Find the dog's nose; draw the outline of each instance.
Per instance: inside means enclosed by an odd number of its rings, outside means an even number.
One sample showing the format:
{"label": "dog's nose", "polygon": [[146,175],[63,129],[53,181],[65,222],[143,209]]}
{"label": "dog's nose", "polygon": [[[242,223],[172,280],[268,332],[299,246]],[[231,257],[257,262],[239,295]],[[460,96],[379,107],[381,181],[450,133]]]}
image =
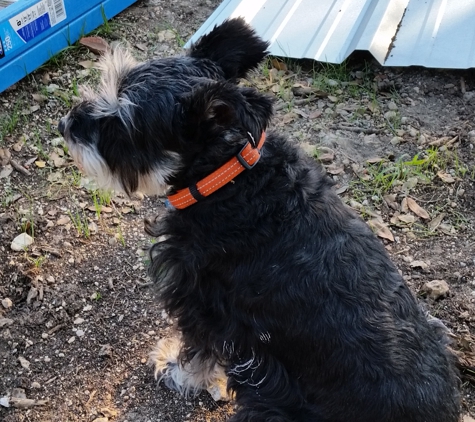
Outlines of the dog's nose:
{"label": "dog's nose", "polygon": [[65,117],[61,118],[58,124],[58,130],[64,137],[65,125],[66,127],[65,121]]}

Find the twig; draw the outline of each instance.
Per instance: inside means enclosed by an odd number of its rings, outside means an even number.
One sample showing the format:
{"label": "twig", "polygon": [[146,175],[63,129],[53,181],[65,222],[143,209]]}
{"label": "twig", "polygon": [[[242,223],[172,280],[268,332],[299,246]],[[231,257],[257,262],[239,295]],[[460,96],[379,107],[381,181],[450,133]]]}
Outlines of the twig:
{"label": "twig", "polygon": [[30,176],[31,174],[28,170],[16,161],[12,159],[10,159],[10,164],[18,171],[23,174],[27,176]]}

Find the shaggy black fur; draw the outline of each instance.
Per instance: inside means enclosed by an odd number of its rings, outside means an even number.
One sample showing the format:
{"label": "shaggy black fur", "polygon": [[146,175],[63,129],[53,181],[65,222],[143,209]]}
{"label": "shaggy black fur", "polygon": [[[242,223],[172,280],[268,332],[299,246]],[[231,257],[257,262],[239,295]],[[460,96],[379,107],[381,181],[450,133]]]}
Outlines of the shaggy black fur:
{"label": "shaggy black fur", "polygon": [[[163,307],[176,319],[184,338],[183,360],[189,360],[198,352],[223,364],[229,377],[228,387],[235,392],[238,409],[232,422],[458,422],[459,412],[458,378],[439,323],[427,319],[379,241],[364,222],[340,202],[322,168],[284,137],[270,131],[258,164],[215,193],[187,209],[170,211],[163,219],[146,223],[147,232],[166,239],[152,246],[150,274],[158,286]],[[272,119],[272,101],[253,89],[243,88],[225,80],[242,76],[264,56],[266,47],[240,19],[226,23],[226,37],[220,38],[219,28],[199,42],[189,57],[156,61],[138,66],[125,75],[119,88],[137,106],[129,129],[120,120],[108,121],[90,116],[91,124],[99,128],[98,151],[129,192],[138,174],[171,159],[163,151],[172,151],[179,156],[179,167],[167,181],[175,190],[194,184],[236,154],[249,139],[248,131],[257,141]],[[69,142],[78,142],[86,136],[71,133]]]}

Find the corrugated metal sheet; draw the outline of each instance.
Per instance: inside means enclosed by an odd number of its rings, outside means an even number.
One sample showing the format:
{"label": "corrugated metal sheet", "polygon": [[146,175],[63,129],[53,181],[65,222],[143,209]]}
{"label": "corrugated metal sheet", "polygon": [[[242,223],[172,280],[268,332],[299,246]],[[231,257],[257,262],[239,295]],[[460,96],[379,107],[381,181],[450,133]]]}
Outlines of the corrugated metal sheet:
{"label": "corrugated metal sheet", "polygon": [[475,67],[475,0],[224,0],[221,4],[191,39],[187,46],[227,18],[241,16],[254,27],[261,37],[271,42],[270,51],[272,55],[295,58],[308,58],[331,63],[342,63],[354,50],[368,50],[382,65],[395,66],[419,65],[428,67],[449,68],[464,68]]}

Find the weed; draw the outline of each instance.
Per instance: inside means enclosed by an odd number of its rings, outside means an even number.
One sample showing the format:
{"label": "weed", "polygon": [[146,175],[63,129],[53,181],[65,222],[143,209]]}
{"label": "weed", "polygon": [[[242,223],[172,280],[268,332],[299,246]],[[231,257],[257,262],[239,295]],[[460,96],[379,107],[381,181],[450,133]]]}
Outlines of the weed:
{"label": "weed", "polygon": [[2,141],[5,136],[11,135],[18,126],[22,119],[22,115],[21,111],[23,104],[20,100],[14,104],[13,108],[10,113],[0,115],[0,141]]}
{"label": "weed", "polygon": [[97,218],[99,219],[101,214],[102,207],[106,205],[107,206],[111,204],[112,194],[111,196],[111,191],[101,190],[94,190],[92,193],[92,197],[95,210]]}
{"label": "weed", "polygon": [[101,292],[94,292],[92,296],[91,294],[91,299],[94,300],[99,301],[102,297],[103,296],[99,293]]}
{"label": "weed", "polygon": [[50,158],[49,157],[45,150],[41,141],[41,137],[40,134],[36,128],[33,137],[34,135],[34,142],[33,146],[38,155],[42,160],[46,161]]}
{"label": "weed", "polygon": [[46,261],[46,257],[41,255],[40,256],[36,258],[28,257],[27,258],[28,261],[33,264],[36,269],[39,269]]}
{"label": "weed", "polygon": [[84,236],[85,238],[89,238],[90,236],[90,232],[89,225],[87,217],[83,210],[82,216],[77,210],[74,215],[72,212],[68,211],[69,216],[78,233],[78,236]]}
{"label": "weed", "polygon": [[123,235],[123,233],[120,226],[119,226],[117,230],[116,238],[121,244],[124,248],[126,246],[125,239]]}

